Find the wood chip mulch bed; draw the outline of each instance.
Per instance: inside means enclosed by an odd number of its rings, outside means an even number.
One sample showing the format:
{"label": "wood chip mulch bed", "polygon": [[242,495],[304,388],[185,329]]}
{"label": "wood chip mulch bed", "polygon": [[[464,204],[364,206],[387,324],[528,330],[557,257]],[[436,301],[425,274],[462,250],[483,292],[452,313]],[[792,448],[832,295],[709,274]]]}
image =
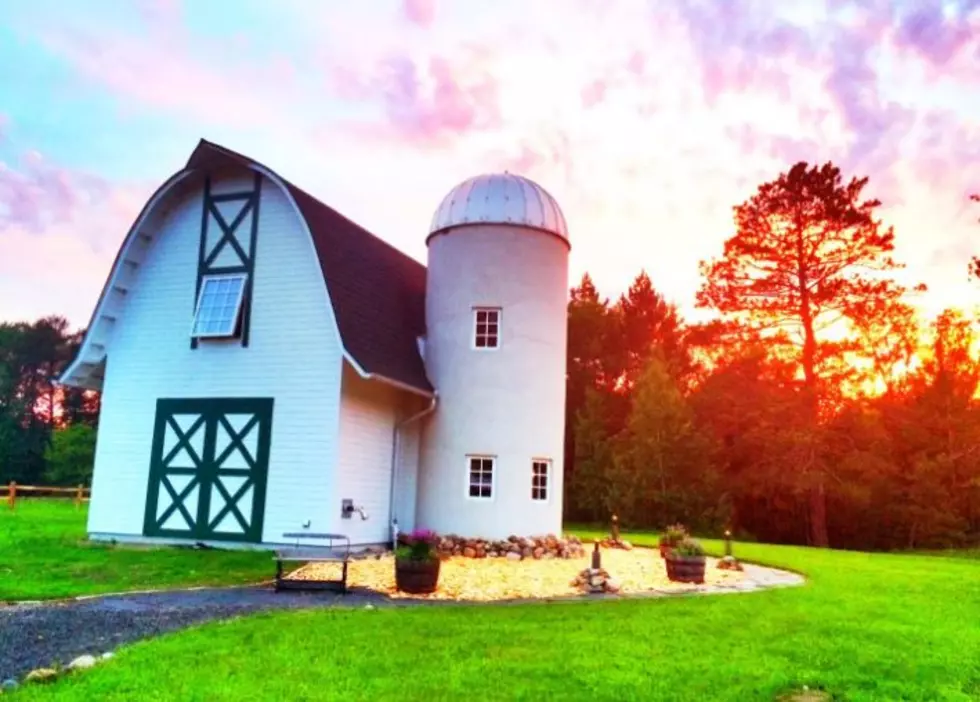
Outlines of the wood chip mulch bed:
{"label": "wood chip mulch bed", "polygon": [[[465,601],[493,601],[530,598],[550,598],[582,594],[582,590],[570,584],[578,573],[591,566],[591,552],[584,557],[513,561],[503,558],[481,558],[452,557],[442,562],[437,591],[429,595],[412,595],[395,590],[393,556],[389,554],[352,561],[349,566],[348,582],[351,588],[366,588],[394,598],[417,598]],[[674,593],[694,592],[713,586],[718,588],[737,587],[745,577],[743,572],[717,569],[717,559],[707,558],[704,585],[678,583],[668,580],[664,563],[656,549],[637,548],[630,551],[604,548],[601,552],[602,566],[618,584],[622,594],[653,592]],[[339,576],[339,564],[311,563],[300,568],[288,577],[299,579],[335,578]]]}

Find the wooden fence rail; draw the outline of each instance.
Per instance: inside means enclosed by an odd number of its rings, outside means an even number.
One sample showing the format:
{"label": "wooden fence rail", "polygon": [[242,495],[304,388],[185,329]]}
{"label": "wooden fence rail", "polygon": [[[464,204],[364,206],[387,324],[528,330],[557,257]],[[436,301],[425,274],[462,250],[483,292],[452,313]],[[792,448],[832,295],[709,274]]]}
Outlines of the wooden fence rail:
{"label": "wooden fence rail", "polygon": [[89,502],[91,493],[90,489],[81,484],[75,487],[36,486],[20,485],[12,481],[6,486],[0,485],[0,497],[4,498],[9,508],[14,510],[18,496],[24,498],[30,495],[37,496],[42,495],[58,497],[72,497],[76,508],[80,507],[83,502]]}

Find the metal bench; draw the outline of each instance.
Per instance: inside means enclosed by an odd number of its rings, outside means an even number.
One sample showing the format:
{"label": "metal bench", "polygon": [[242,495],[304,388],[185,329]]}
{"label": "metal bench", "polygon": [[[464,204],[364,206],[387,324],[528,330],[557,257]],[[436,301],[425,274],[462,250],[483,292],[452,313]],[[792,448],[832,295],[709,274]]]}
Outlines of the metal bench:
{"label": "metal bench", "polygon": [[[275,590],[289,589],[294,590],[339,590],[342,594],[347,594],[347,579],[351,545],[349,537],[343,534],[300,532],[283,533],[283,539],[294,539],[295,545],[279,547],[275,553],[276,567]],[[297,562],[336,562],[342,564],[342,575],[340,580],[309,580],[283,578],[283,562]],[[300,544],[300,539],[327,541],[327,545],[319,544]],[[340,548],[334,544],[338,541],[344,541]]]}

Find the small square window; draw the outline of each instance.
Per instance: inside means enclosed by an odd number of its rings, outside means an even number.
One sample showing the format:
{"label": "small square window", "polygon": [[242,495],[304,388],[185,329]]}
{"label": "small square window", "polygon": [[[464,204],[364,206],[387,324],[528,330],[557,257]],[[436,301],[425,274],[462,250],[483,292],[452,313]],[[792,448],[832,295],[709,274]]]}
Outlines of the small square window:
{"label": "small square window", "polygon": [[203,279],[196,307],[192,330],[192,337],[229,337],[235,335],[243,300],[246,275],[228,275],[226,276],[208,276]]}
{"label": "small square window", "polygon": [[488,349],[497,348],[499,344],[500,308],[476,308],[474,318],[475,324],[474,347],[480,349]]}
{"label": "small square window", "polygon": [[550,468],[550,461],[544,460],[534,460],[532,463],[532,474],[531,497],[533,501],[547,501],[548,497],[548,483]]}
{"label": "small square window", "polygon": [[493,491],[494,458],[485,456],[469,456],[468,461],[468,497],[475,499],[492,499]]}

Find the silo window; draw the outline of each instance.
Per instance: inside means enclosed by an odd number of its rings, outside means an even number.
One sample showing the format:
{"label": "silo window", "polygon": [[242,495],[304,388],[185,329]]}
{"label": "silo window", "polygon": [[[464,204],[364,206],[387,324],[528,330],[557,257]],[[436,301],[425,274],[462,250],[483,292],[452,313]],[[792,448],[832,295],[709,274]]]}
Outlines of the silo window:
{"label": "silo window", "polygon": [[468,497],[475,499],[492,499],[493,493],[494,458],[487,456],[468,456]]}
{"label": "silo window", "polygon": [[477,308],[475,311],[475,329],[474,342],[475,348],[482,349],[490,349],[499,347],[500,315],[500,308]]}
{"label": "silo window", "polygon": [[547,501],[548,497],[548,483],[550,468],[550,460],[535,459],[532,463],[532,474],[531,497],[533,501]]}

